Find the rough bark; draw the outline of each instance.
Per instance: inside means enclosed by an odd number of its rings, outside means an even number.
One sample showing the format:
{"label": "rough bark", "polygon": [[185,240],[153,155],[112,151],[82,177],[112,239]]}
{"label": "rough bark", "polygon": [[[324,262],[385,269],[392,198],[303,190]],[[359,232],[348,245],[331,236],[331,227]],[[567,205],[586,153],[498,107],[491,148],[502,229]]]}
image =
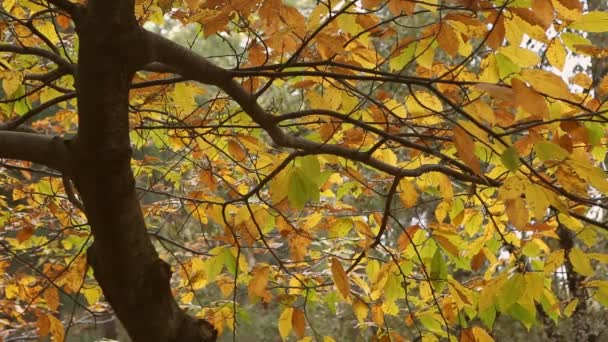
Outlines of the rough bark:
{"label": "rough bark", "polygon": [[89,263],[108,301],[134,341],[159,342],[175,341],[194,342],[215,341],[217,331],[207,322],[190,316],[180,309],[172,296],[170,286],[171,270],[169,265],[160,259],[147,234],[147,230],[135,189],[135,184],[130,164],[131,156],[128,121],[128,98],[133,74],[140,65],[137,53],[131,44],[141,36],[143,32],[135,20],[132,0],[89,0],[87,7],[77,9],[76,28],[80,40],[79,61],[76,78],[79,127],[77,136],[66,144],[71,156],[69,165],[63,170],[71,177],[81,197],[95,241],[88,251]]}

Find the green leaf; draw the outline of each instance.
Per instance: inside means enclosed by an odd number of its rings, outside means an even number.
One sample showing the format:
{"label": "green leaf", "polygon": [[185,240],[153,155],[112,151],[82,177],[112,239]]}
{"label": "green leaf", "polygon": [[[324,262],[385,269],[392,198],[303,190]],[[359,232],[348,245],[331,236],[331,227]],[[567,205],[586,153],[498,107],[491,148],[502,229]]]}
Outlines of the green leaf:
{"label": "green leaf", "polygon": [[509,171],[514,172],[517,170],[520,164],[519,156],[517,151],[515,147],[511,146],[505,150],[502,154],[501,156],[501,160],[503,164]]}
{"label": "green leaf", "polygon": [[497,294],[498,304],[499,308],[501,312],[507,312],[513,304],[517,302],[525,290],[525,280],[522,274],[516,273],[508,279],[505,283],[501,288]]}
{"label": "green leaf", "polygon": [[292,174],[289,185],[288,196],[289,201],[292,206],[297,209],[302,209],[309,200],[318,201],[320,197],[319,186],[311,179],[306,176],[300,168],[296,168]]}
{"label": "green leaf", "polygon": [[600,143],[602,138],[604,137],[604,128],[601,124],[593,122],[587,122],[584,124],[587,129],[588,133],[589,143],[592,145],[596,145]]}
{"label": "green leaf", "polygon": [[444,289],[446,285],[447,275],[447,266],[444,259],[440,249],[436,249],[432,259],[430,276],[432,280],[432,284],[435,290],[436,291],[440,292]]}
{"label": "green leaf", "polygon": [[300,169],[303,174],[308,178],[314,181],[319,185],[318,182],[320,179],[321,174],[320,169],[320,165],[317,156],[312,155],[310,156],[300,157],[296,159],[296,167]]}
{"label": "green leaf", "polygon": [[487,328],[492,328],[493,325],[496,317],[496,310],[494,305],[491,305],[486,309],[479,313],[478,315],[480,319],[484,324]]}
{"label": "green leaf", "polygon": [[432,332],[443,335],[445,332],[443,326],[442,328],[442,324],[433,317],[430,315],[424,315],[419,317],[419,319],[423,326],[431,332]]}
{"label": "green leaf", "polygon": [[414,57],[415,50],[417,44],[414,42],[409,44],[406,48],[404,48],[398,56],[392,57],[389,63],[390,69],[394,71],[403,69],[407,64],[411,62]]}
{"label": "green leaf", "polygon": [[510,316],[520,321],[528,330],[536,321],[536,310],[531,311],[527,309],[523,306],[517,303],[512,306],[508,312]]}
{"label": "green leaf", "polygon": [[505,79],[511,76],[520,72],[521,68],[516,64],[508,57],[498,52],[495,56],[496,64],[498,69],[499,75],[501,79]]}
{"label": "green leaf", "polygon": [[576,45],[592,45],[591,41],[577,34],[567,32],[561,34],[561,38],[564,44],[567,47],[574,52],[581,53],[588,55],[588,53],[584,53],[575,48]]}
{"label": "green leaf", "polygon": [[546,161],[550,160],[561,161],[565,159],[569,156],[569,153],[564,149],[558,145],[548,141],[538,141],[535,145],[536,156],[542,161]]}

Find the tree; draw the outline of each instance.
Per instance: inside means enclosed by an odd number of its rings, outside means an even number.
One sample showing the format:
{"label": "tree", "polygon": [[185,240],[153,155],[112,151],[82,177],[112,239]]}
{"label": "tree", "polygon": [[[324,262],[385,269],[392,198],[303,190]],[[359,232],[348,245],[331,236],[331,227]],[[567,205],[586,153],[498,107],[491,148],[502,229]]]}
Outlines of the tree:
{"label": "tree", "polygon": [[[529,328],[544,318],[555,321],[598,302],[606,306],[608,299],[603,242],[608,225],[597,218],[607,208],[608,182],[604,171],[607,79],[579,73],[564,81],[568,53],[604,58],[608,49],[592,45],[585,33],[606,32],[608,12],[583,12],[583,3],[573,0],[419,2],[406,0],[324,1],[166,0],[14,0],[3,1],[1,58],[4,120],[0,127],[0,157],[3,161],[2,233],[4,302],[1,306],[7,328],[22,328],[35,321],[39,335],[61,340],[74,319],[54,316],[67,297],[96,315],[101,297],[92,277],[134,341],[212,341],[228,327],[238,337],[239,319],[258,302],[276,309],[279,336],[331,341],[314,327],[317,305],[353,314],[362,333],[384,340],[420,337],[429,341],[441,338],[488,341],[496,315],[507,315]],[[216,37],[234,52],[217,62],[142,26],[151,22],[159,28],[169,19],[201,29],[195,39]],[[540,44],[536,51],[521,46],[526,38]]]}

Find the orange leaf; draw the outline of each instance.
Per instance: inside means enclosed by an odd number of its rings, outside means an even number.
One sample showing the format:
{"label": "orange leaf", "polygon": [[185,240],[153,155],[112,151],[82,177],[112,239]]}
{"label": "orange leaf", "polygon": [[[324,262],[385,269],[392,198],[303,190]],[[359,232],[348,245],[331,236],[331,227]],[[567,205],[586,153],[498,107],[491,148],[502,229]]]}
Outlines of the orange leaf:
{"label": "orange leaf", "polygon": [[235,140],[231,140],[227,145],[228,151],[233,158],[238,162],[245,160],[247,154],[246,152],[240,144]]}
{"label": "orange leaf", "polygon": [[304,312],[302,310],[294,309],[291,319],[292,319],[292,324],[293,330],[298,337],[299,338],[303,338],[305,333],[306,324],[306,320]]}
{"label": "orange leaf", "polygon": [[411,0],[389,0],[387,7],[391,13],[392,14],[396,16],[402,14],[412,15],[416,4],[416,2]]}
{"label": "orange leaf", "polygon": [[249,283],[248,287],[249,297],[253,298],[256,296],[263,297],[265,302],[270,297],[270,293],[267,290],[267,286],[269,278],[270,268],[267,266],[257,266],[252,270],[253,276]]}
{"label": "orange leaf", "polygon": [[515,98],[518,105],[534,117],[544,119],[549,117],[549,109],[544,97],[534,90],[525,85],[525,83],[518,79],[514,78],[511,81],[512,88],[515,94]]}
{"label": "orange leaf", "polygon": [[332,276],[335,284],[338,290],[344,299],[348,300],[350,296],[350,287],[347,276],[341,264],[336,258],[331,258],[331,266]]}
{"label": "orange leaf", "polygon": [[437,36],[437,40],[441,48],[445,50],[451,57],[455,57],[458,53],[459,45],[459,41],[456,33],[449,24],[441,24],[439,32]]}
{"label": "orange leaf", "polygon": [[59,294],[57,288],[53,287],[49,287],[48,289],[44,291],[43,296],[44,299],[49,308],[54,311],[58,309],[59,305]]}
{"label": "orange leaf", "polygon": [[480,175],[481,173],[481,165],[479,160],[474,154],[475,147],[472,139],[466,131],[460,127],[454,127],[454,143],[460,157],[465,163],[468,166],[477,174]]}

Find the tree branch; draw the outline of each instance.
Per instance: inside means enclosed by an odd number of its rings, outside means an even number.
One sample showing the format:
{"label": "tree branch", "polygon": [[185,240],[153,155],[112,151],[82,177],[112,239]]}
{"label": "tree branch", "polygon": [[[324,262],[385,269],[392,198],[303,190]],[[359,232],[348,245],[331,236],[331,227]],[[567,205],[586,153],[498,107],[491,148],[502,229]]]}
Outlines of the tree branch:
{"label": "tree branch", "polygon": [[0,130],[12,130],[16,128],[27,121],[45,110],[50,108],[55,105],[64,101],[66,101],[76,97],[76,92],[72,92],[57,97],[50,100],[30,110],[26,113],[12,120],[5,123],[0,123]]}
{"label": "tree branch", "polygon": [[78,22],[84,14],[85,9],[82,5],[75,3],[71,2],[68,0],[48,0],[48,2],[56,7],[62,11],[70,15],[76,24],[78,24]]}
{"label": "tree branch", "polygon": [[192,51],[173,42],[157,34],[146,31],[144,37],[148,57],[146,63],[159,62],[175,69],[184,77],[203,83],[217,86],[230,96],[258,125],[264,129],[277,145],[284,147],[302,150],[312,154],[327,154],[334,155],[360,162],[379,170],[397,177],[417,177],[425,173],[435,171],[443,173],[461,181],[494,186],[501,184],[497,181],[461,172],[443,165],[424,165],[415,169],[404,169],[381,161],[372,157],[370,153],[360,151],[333,144],[315,142],[285,133],[277,124],[277,118],[264,110],[257,102],[256,98],[248,92],[232,78],[231,72],[215,65]]}
{"label": "tree branch", "polygon": [[19,46],[11,44],[0,44],[0,52],[10,52],[20,54],[33,55],[45,58],[50,60],[57,64],[58,66],[66,69],[72,72],[75,70],[75,66],[70,63],[66,60],[51,51],[40,48]]}
{"label": "tree branch", "polygon": [[0,131],[0,158],[8,159],[23,160],[32,162],[50,167],[64,173],[69,170],[69,151],[62,138],[30,133],[20,132]]}

